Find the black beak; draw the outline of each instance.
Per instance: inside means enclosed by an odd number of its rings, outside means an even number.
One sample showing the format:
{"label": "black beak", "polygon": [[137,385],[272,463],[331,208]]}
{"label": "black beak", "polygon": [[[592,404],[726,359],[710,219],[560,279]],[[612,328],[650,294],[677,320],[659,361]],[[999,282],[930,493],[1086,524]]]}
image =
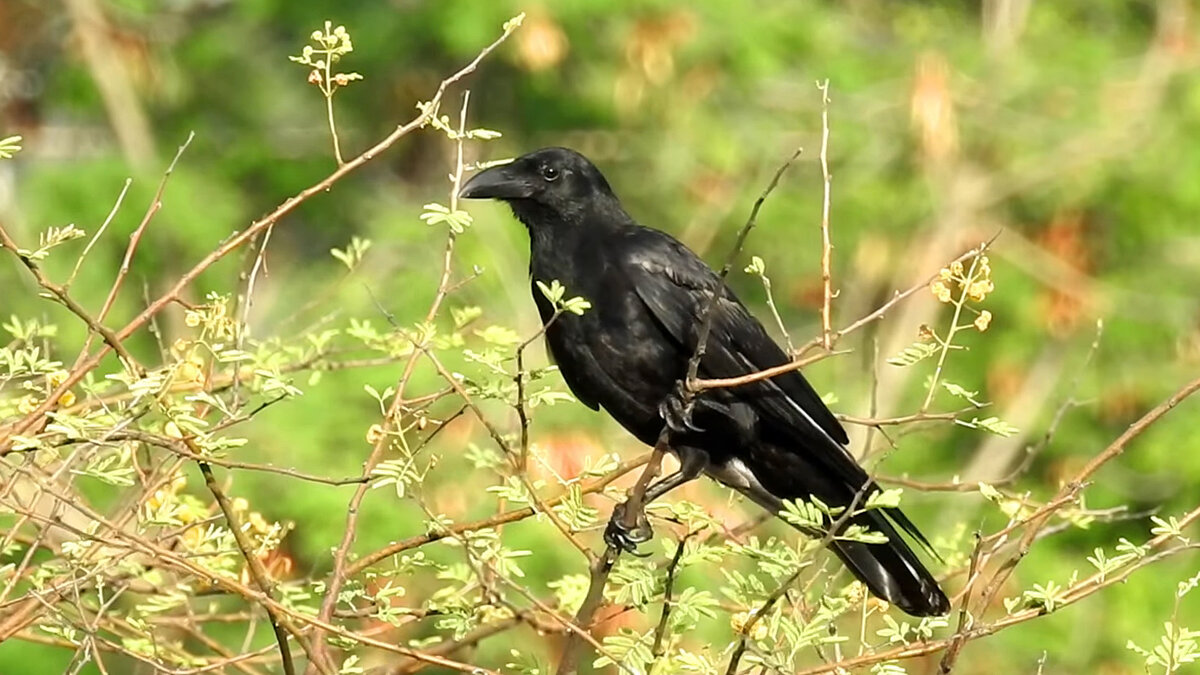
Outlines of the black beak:
{"label": "black beak", "polygon": [[506,164],[485,169],[470,179],[460,190],[459,197],[467,199],[497,199],[502,200],[530,198],[534,192],[528,179],[518,175],[511,164]]}

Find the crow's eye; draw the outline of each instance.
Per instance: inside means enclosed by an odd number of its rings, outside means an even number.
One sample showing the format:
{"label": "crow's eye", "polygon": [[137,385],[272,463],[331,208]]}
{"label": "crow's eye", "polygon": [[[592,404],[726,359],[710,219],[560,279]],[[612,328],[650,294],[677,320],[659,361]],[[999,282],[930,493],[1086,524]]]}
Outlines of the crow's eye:
{"label": "crow's eye", "polygon": [[557,168],[550,166],[546,166],[541,169],[542,177],[548,182],[556,180],[560,174]]}

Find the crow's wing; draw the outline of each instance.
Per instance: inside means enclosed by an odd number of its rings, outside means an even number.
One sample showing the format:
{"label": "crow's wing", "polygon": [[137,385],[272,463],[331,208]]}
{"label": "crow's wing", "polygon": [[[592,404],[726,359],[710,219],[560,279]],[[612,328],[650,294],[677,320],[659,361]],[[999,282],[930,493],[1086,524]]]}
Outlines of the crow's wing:
{"label": "crow's wing", "polygon": [[[710,268],[681,243],[658,231],[643,228],[631,237],[624,262],[632,284],[640,298],[668,336],[679,344],[681,352],[691,354],[697,342],[704,314],[714,289],[720,287],[721,295],[713,310],[712,325],[700,371],[701,377],[712,378],[736,377],[786,363],[790,359]],[[810,385],[797,370],[730,390],[731,394],[754,406],[762,419],[796,441],[798,446],[818,456],[821,464],[857,488],[866,481],[867,476],[844,449],[848,439],[845,431]]]}
{"label": "crow's wing", "polygon": [[[789,358],[758,322],[706,264],[680,242],[657,230],[639,228],[624,262],[631,282],[641,300],[669,336],[689,357],[694,351],[713,289],[719,286],[721,295],[713,310],[712,324],[700,370],[701,378],[731,378],[788,363]],[[762,420],[796,443],[778,447],[803,454],[806,460],[828,471],[826,477],[840,479],[852,494],[866,486],[869,494],[879,489],[844,447],[849,441],[842,427],[798,369],[726,391],[754,408]],[[930,551],[934,550],[912,522],[898,508],[886,508],[887,516]]]}

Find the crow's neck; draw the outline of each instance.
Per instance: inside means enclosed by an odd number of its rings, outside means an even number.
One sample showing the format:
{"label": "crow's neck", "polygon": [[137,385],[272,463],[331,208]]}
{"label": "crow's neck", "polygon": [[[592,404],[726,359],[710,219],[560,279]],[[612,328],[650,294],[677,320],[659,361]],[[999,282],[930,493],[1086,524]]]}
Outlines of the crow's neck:
{"label": "crow's neck", "polygon": [[614,197],[564,205],[549,206],[530,200],[511,200],[509,204],[516,218],[526,226],[531,238],[531,251],[534,256],[560,254],[585,243],[596,235],[631,226],[634,222]]}

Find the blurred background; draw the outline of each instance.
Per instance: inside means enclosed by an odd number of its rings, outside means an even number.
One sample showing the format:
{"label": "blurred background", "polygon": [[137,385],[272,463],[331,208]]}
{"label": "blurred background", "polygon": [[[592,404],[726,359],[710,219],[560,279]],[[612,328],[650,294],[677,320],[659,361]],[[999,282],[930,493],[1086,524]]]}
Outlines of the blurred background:
{"label": "blurred background", "polygon": [[[288,61],[327,20],[347,26],[355,47],[340,65],[365,77],[334,97],[343,154],[352,157],[416,114],[414,105],[498,35],[504,20],[526,11],[524,26],[470,77],[470,125],[502,131],[501,140],[468,146],[469,160],[499,159],[548,145],[569,145],[593,158],[638,221],[671,232],[717,266],[772,172],[798,145],[805,151],[766,205],[744,254],[763,257],[784,324],[798,345],[820,332],[821,81],[828,79],[835,326],[845,326],[993,234],[991,326],[950,354],[946,378],[971,390],[1020,433],[1004,438],[943,423],[905,431],[880,471],[932,481],[999,481],[1020,465],[1068,397],[1078,399],[1013,489],[1044,499],[1133,421],[1193,376],[1200,364],[1200,32],[1195,5],[1187,0],[987,0],[968,2],[655,0],[303,3],[278,0],[6,0],[0,4],[0,136],[22,134],[25,151],[0,167],[0,221],[23,243],[47,228],[71,223],[92,233],[108,213],[127,176],[133,179],[126,202],[82,270],[74,293],[88,308],[100,306],[122,253],[177,146],[195,131],[134,264],[134,286],[160,290],[225,238],[334,169],[322,95],[305,81],[308,70]],[[257,337],[287,332],[296,307],[325,296],[344,313],[387,325],[371,294],[404,322],[422,316],[436,287],[444,235],[417,220],[423,203],[447,202],[454,147],[439,132],[416,133],[290,216],[273,232],[251,322]],[[1142,673],[1141,661],[1124,643],[1154,644],[1172,611],[1175,588],[1200,562],[1183,555],[1067,610],[968,645],[959,673],[1022,672],[1073,673]],[[1086,491],[1086,506],[1135,514],[1062,532],[1039,543],[1014,575],[1013,590],[1087,571],[1092,548],[1147,537],[1149,512],[1173,515],[1195,504],[1200,464],[1192,403],[1146,433]],[[269,409],[253,426],[246,458],[330,476],[355,475],[368,451],[363,434],[379,413],[362,384],[383,388],[396,381],[398,367],[328,373],[295,401]],[[869,416],[873,380],[878,379],[877,416],[903,415],[919,409],[930,364],[901,369],[882,363],[915,340],[920,324],[945,325],[945,306],[923,291],[885,318],[841,343],[853,352],[817,363],[805,372],[840,414]],[[538,320],[528,293],[526,233],[499,204],[469,204],[476,223],[460,238],[455,274],[483,273],[456,294],[452,305],[482,305],[486,319],[532,335]],[[247,472],[234,486],[270,518],[296,523],[284,546],[298,576],[327,573],[350,489],[296,484],[279,476]],[[572,476],[590,455],[640,453],[639,444],[604,417],[573,403],[538,410],[533,437],[555,470]],[[910,493],[905,508],[946,554],[969,548],[969,532],[1004,523],[977,493]],[[496,501],[456,456],[480,431],[464,420],[439,439],[448,461],[431,475],[427,496],[437,509],[463,519],[493,512]],[[381,490],[367,495],[358,551],[424,530],[419,511]],[[57,319],[64,344],[83,335],[58,307],[36,299],[29,275],[12,258],[0,261],[0,313]],[[12,641],[0,645],[0,673],[58,672],[71,657],[63,650]],[[578,554],[563,545],[525,564],[531,588],[582,568]],[[344,267],[328,253],[354,236],[374,242],[356,281],[338,284]],[[200,277],[191,295],[232,291],[239,263],[231,258]],[[716,512],[751,513],[713,485],[694,485],[683,493]],[[737,267],[730,281],[770,326],[761,282]],[[140,292],[126,292],[109,322],[119,325],[143,306]],[[528,548],[553,538],[542,525],[511,530]],[[463,86],[450,91],[443,111],[455,119]],[[183,329],[180,312],[162,316],[164,334]],[[1197,626],[1200,606],[1181,607],[1180,624]],[[941,395],[933,409],[954,411],[962,401]],[[716,644],[729,640],[729,626],[703,633]],[[73,263],[66,255],[49,269],[61,279]],[[484,643],[481,654],[504,654],[506,645]],[[130,348],[153,354],[148,333]],[[1090,361],[1099,318],[1105,330]],[[854,426],[856,448],[867,434]]]}

